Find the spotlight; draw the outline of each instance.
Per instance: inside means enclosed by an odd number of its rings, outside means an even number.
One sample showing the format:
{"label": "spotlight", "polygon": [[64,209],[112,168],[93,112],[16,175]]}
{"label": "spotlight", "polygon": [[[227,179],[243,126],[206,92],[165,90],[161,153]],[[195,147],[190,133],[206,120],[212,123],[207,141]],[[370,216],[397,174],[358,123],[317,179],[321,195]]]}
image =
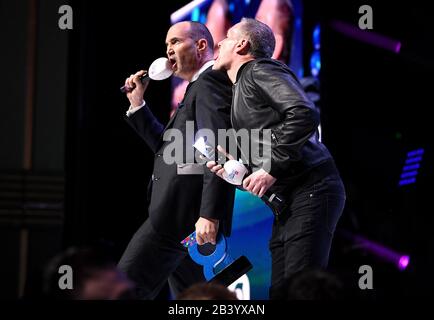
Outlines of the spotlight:
{"label": "spotlight", "polygon": [[352,234],[351,232],[345,231],[341,231],[340,234],[354,243],[355,246],[375,256],[381,260],[386,262],[393,263],[398,269],[402,271],[406,269],[410,262],[410,256],[408,255],[397,252],[396,251],[381,244],[375,242],[359,235]]}

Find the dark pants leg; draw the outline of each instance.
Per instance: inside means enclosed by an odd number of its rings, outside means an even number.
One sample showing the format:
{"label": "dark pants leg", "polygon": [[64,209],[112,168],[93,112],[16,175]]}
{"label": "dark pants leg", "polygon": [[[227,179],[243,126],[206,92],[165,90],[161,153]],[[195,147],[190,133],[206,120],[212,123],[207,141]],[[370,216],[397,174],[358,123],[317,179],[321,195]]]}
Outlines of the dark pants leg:
{"label": "dark pants leg", "polygon": [[187,256],[170,276],[168,280],[172,296],[176,297],[183,291],[194,283],[203,282],[207,282],[203,274],[203,266],[199,265],[192,260],[188,254]]}
{"label": "dark pants leg", "polygon": [[345,201],[345,192],[341,179],[337,176],[325,178],[312,185],[302,187],[295,191],[289,199],[290,205],[288,209],[278,221],[274,221],[272,235],[269,245],[272,257],[272,276],[270,292],[270,299],[282,297],[281,286],[286,278],[299,271],[308,268],[326,268],[327,266],[334,230],[343,210]]}
{"label": "dark pants leg", "polygon": [[154,230],[149,219],[147,219],[134,235],[121,258],[118,265],[119,269],[127,274],[130,279],[135,282],[137,297],[141,299],[154,299],[162,289],[170,277],[171,287],[176,295],[194,283],[205,281],[202,268],[191,260],[187,250],[179,243],[161,235]]}

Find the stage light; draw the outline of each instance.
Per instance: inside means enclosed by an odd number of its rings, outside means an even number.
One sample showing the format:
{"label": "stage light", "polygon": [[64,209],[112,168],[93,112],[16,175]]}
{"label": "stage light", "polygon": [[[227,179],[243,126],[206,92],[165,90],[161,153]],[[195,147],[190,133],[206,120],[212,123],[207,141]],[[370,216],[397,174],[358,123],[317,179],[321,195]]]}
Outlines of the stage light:
{"label": "stage light", "polygon": [[412,170],[417,169],[420,167],[420,164],[414,164],[412,165],[407,165],[403,167],[403,171],[408,171]]}
{"label": "stage light", "polygon": [[321,68],[321,64],[320,45],[320,26],[318,23],[314,28],[312,36],[313,42],[314,51],[311,56],[310,61],[311,74],[316,78],[319,74]]}
{"label": "stage light", "polygon": [[341,21],[331,21],[331,27],[335,30],[349,37],[372,45],[378,47],[391,51],[395,53],[400,53],[401,47],[401,42],[397,40],[375,32],[366,30],[362,30],[357,26],[352,25]]}
{"label": "stage light", "polygon": [[229,10],[232,14],[235,10],[235,5],[232,1],[229,5]]}
{"label": "stage light", "polygon": [[416,162],[420,162],[422,159],[422,157],[420,156],[414,158],[410,158],[406,160],[406,164],[408,164]]}
{"label": "stage light", "polygon": [[405,161],[398,185],[398,186],[402,186],[412,184],[416,182],[416,178],[418,174],[418,170],[420,167],[420,162],[422,161],[424,152],[424,148],[420,148],[415,150],[410,151],[407,153],[407,157]]}
{"label": "stage light", "polygon": [[401,179],[404,178],[412,177],[416,176],[418,172],[416,171],[409,171],[411,172],[406,172],[402,174],[401,175]]}
{"label": "stage light", "polygon": [[423,155],[424,154],[424,150],[425,149],[421,148],[413,151],[411,151],[407,153],[407,157],[411,157],[419,155]]}
{"label": "stage light", "polygon": [[310,64],[311,70],[311,74],[316,77],[317,75],[318,77],[321,67],[321,60],[319,51],[315,51],[312,55],[311,57]]}
{"label": "stage light", "polygon": [[410,258],[409,256],[405,255],[404,256],[400,256],[402,257],[400,258],[398,264],[398,268],[401,270],[405,270],[409,264]]}
{"label": "stage light", "polygon": [[197,7],[196,8],[195,7],[191,13],[191,17],[190,20],[193,21],[197,21],[195,22],[199,21],[200,15],[200,9],[201,8]]}
{"label": "stage light", "polygon": [[361,249],[375,256],[379,259],[385,262],[393,263],[398,269],[402,271],[406,269],[409,265],[410,261],[410,255],[400,253],[386,246],[373,241],[366,238],[362,236],[354,234],[350,232],[341,229],[338,233],[353,242],[355,248]]}
{"label": "stage light", "polygon": [[313,33],[313,41],[315,51],[320,49],[320,26],[319,24],[315,26]]}
{"label": "stage light", "polygon": [[174,24],[183,20],[189,15],[191,15],[193,11],[197,8],[199,9],[208,2],[211,0],[194,0],[184,6],[173,13],[171,14],[170,19],[172,24]]}

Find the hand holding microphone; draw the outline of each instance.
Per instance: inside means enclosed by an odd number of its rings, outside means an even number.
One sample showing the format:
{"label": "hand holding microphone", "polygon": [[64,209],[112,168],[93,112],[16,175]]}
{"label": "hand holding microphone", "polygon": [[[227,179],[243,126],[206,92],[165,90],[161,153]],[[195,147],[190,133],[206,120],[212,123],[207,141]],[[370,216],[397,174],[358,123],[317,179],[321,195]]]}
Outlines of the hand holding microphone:
{"label": "hand holding microphone", "polygon": [[120,88],[121,92],[126,93],[129,100],[132,106],[135,107],[141,105],[143,101],[143,95],[146,89],[150,79],[160,81],[169,78],[173,73],[169,59],[162,57],[155,60],[150,66],[148,71],[142,70],[132,75],[126,79],[124,86]]}
{"label": "hand holding microphone", "polygon": [[[237,186],[240,190],[248,191],[260,197],[272,210],[277,219],[283,211],[286,205],[285,202],[281,196],[270,191],[269,188],[275,183],[276,179],[264,170],[262,169],[248,175],[249,169],[240,161],[235,160],[233,156],[228,153],[218,144],[217,149],[219,156],[217,162],[213,161],[210,161],[206,164],[209,169],[227,182]],[[210,149],[215,149],[199,139],[193,146],[209,159],[215,158],[214,157],[214,153],[207,151]],[[223,156],[229,159],[223,166],[218,163]],[[213,155],[211,158],[209,154]]]}
{"label": "hand holding microphone", "polygon": [[270,187],[275,183],[276,179],[263,169],[262,168],[252,173],[246,177],[243,181],[243,188],[248,191],[261,198],[265,195]]}
{"label": "hand holding microphone", "polygon": [[[133,74],[125,80],[125,85],[121,88],[121,91],[125,93],[130,102],[133,107],[139,107],[143,102],[143,97],[147,87],[149,83],[149,77],[147,77],[147,71],[142,70],[134,74]],[[122,88],[125,89],[122,91]]]}
{"label": "hand holding microphone", "polygon": [[[239,168],[241,168],[240,164],[245,168],[242,164],[235,160],[233,156],[225,151],[219,144],[216,149],[217,149],[217,157],[216,161],[208,161],[206,165],[211,171],[221,178],[227,181],[225,177],[227,173],[224,167],[220,164],[223,160],[230,159],[225,163],[231,162],[226,166],[233,166],[235,162],[239,164]],[[241,176],[240,180],[235,183],[228,181],[229,183],[237,185],[241,185],[244,175],[247,171],[242,170],[238,176]],[[214,152],[209,152],[211,153],[205,157],[209,159],[214,159]],[[208,147],[208,150],[212,148]],[[214,150],[214,148],[211,149]]]}

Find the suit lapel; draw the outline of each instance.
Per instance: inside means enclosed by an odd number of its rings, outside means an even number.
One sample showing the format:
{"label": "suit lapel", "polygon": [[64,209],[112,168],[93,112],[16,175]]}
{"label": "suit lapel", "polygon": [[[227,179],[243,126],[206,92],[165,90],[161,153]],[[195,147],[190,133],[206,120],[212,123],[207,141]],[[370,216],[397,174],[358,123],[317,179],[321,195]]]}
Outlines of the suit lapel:
{"label": "suit lapel", "polygon": [[178,107],[173,115],[169,120],[169,121],[163,131],[163,132],[165,131],[171,126],[179,111],[179,107]]}
{"label": "suit lapel", "polygon": [[164,131],[163,132],[169,128],[172,124],[176,117],[178,113],[181,108],[185,107],[185,104],[184,104],[189,91],[191,87],[195,82],[190,82],[187,87],[183,98],[181,102],[178,105],[178,107],[175,112],[173,116],[172,116],[164,129]]}

